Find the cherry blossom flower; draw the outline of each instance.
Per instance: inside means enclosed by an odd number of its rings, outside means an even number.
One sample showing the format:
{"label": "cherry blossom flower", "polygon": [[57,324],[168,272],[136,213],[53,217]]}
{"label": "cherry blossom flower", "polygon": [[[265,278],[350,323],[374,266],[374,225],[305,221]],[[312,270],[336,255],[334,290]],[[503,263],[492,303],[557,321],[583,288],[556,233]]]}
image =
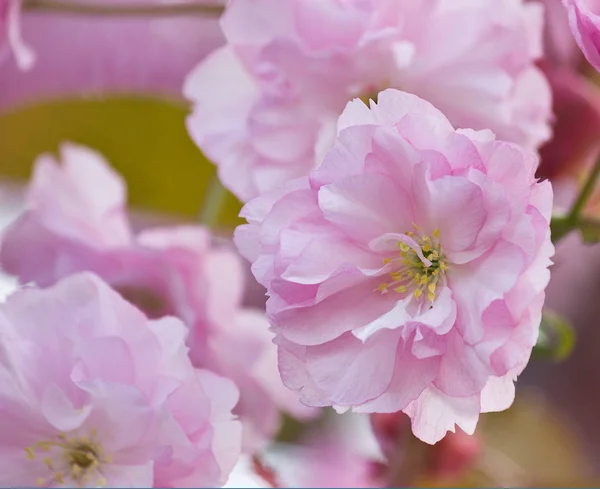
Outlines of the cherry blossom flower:
{"label": "cherry blossom flower", "polygon": [[568,11],[570,25],[573,34],[577,43],[583,52],[587,60],[598,70],[600,70],[600,3],[596,0],[562,0]]}
{"label": "cherry blossom flower", "polygon": [[0,372],[2,382],[0,393],[0,484],[4,487],[211,487],[224,484],[238,457],[241,445],[241,427],[230,412],[238,400],[238,390],[232,382],[207,370],[195,370],[188,359],[184,339],[188,330],[180,320],[173,318],[149,320],[96,276],[85,273],[67,278],[47,290],[25,289],[14,294],[0,308]]}
{"label": "cherry blossom flower", "polygon": [[473,433],[480,413],[506,409],[514,399],[514,380],[525,367],[537,338],[553,247],[550,240],[549,222],[552,206],[552,189],[549,182],[538,182],[534,176],[538,162],[535,154],[514,144],[497,140],[491,131],[455,130],[441,112],[417,96],[390,89],[380,93],[369,109],[360,99],[349,103],[338,123],[339,137],[321,166],[307,177],[293,180],[246,204],[241,214],[249,223],[236,229],[235,240],[242,254],[250,260],[255,278],[268,289],[267,312],[275,328],[281,376],[288,387],[298,390],[304,404],[368,413],[405,411],[411,418],[414,435],[429,443],[437,442],[457,425],[469,434]]}
{"label": "cherry blossom flower", "polygon": [[27,195],[28,209],[5,231],[0,248],[0,264],[7,272],[17,276],[22,284],[33,282],[44,288],[76,272],[90,271],[100,276],[124,297],[153,319],[173,315],[182,319],[189,328],[188,344],[190,357],[195,367],[208,368],[233,380],[242,392],[235,411],[244,423],[244,448],[252,452],[274,436],[280,425],[280,409],[300,417],[315,415],[315,411],[300,404],[296,396],[282,385],[278,375],[276,351],[264,312],[242,307],[244,272],[240,258],[233,249],[212,247],[210,233],[202,227],[189,225],[146,229],[134,235],[127,218],[125,182],[108,167],[99,154],[80,146],[65,143],[62,147],[62,166],[51,155],[42,155],[37,161]]}
{"label": "cherry blossom flower", "polygon": [[335,138],[335,124],[346,103],[357,97],[367,100],[388,86],[413,93],[429,101],[445,113],[455,126],[493,130],[500,138],[534,148],[550,138],[551,93],[546,80],[534,63],[541,54],[543,7],[538,4],[526,4],[521,0],[486,0],[474,1],[434,0],[323,0],[233,0],[221,20],[228,45],[218,49],[195,68],[185,82],[184,93],[195,105],[187,124],[190,134],[206,155],[216,163],[222,182],[244,202],[284,181],[306,175],[319,163]]}
{"label": "cherry blossom flower", "polygon": [[355,487],[359,488],[380,487],[391,487],[389,478],[390,472],[378,447],[366,417],[352,416],[338,416],[327,424],[305,430],[302,437],[293,444],[279,443],[265,453],[259,469],[267,475],[275,487],[324,488]]}

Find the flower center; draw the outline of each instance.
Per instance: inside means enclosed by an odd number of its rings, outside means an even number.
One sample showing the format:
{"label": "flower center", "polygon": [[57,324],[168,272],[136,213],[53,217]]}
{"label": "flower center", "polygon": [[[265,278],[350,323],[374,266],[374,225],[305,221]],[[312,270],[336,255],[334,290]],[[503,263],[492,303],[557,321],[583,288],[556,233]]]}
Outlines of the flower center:
{"label": "flower center", "polygon": [[[439,230],[435,229],[432,238],[410,232],[405,233],[398,242],[399,256],[395,257],[388,257],[384,259],[384,264],[390,266],[393,271],[389,274],[390,280],[379,285],[377,289],[382,293],[386,293],[392,290],[399,294],[404,295],[412,294],[415,299],[420,300],[424,295],[433,304],[439,283],[445,281],[445,273],[448,267],[439,240]],[[419,226],[414,225],[416,232],[420,231]]]}
{"label": "flower center", "polygon": [[107,482],[101,471],[102,465],[111,463],[110,457],[104,456],[102,446],[96,439],[96,431],[92,430],[90,437],[82,436],[70,438],[63,434],[59,434],[52,439],[38,442],[31,446],[25,448],[27,460],[36,461],[40,457],[49,472],[48,476],[38,478],[36,482],[38,486],[47,486],[55,484],[65,484],[74,483],[79,487],[88,486],[91,480],[94,486],[103,487]]}

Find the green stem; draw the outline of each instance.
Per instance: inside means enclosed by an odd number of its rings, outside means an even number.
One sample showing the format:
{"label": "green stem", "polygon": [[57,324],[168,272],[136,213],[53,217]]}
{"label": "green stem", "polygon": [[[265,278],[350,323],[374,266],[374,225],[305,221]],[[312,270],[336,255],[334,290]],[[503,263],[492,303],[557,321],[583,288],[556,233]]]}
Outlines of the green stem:
{"label": "green stem", "polygon": [[214,228],[219,222],[220,217],[227,200],[228,195],[228,191],[221,183],[218,177],[215,175],[212,180],[206,191],[206,194],[200,215],[200,222],[207,227]]}
{"label": "green stem", "polygon": [[578,226],[581,214],[594,190],[600,174],[600,159],[598,159],[591,171],[573,206],[567,216],[554,219],[551,224],[552,230],[552,239],[555,244],[567,234]]}
{"label": "green stem", "polygon": [[73,0],[24,0],[22,6],[23,10],[34,12],[95,16],[179,16],[192,15],[218,17],[223,13],[224,7],[216,4],[201,4],[186,2],[157,4],[149,2],[145,5],[131,4],[112,4],[108,5],[99,1],[95,3],[85,3]]}

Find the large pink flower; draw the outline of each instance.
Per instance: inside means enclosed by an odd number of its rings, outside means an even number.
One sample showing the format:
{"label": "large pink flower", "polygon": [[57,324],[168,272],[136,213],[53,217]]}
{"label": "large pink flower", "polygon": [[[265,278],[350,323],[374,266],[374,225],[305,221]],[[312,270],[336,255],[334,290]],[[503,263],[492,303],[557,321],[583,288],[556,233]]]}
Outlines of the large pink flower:
{"label": "large pink flower", "polygon": [[205,370],[195,370],[188,358],[184,341],[187,330],[182,322],[174,318],[151,321],[98,278],[90,274],[80,274],[66,279],[47,290],[26,289],[15,293],[0,308],[0,463],[0,484],[4,487],[214,487],[225,482],[239,455],[241,444],[241,427],[230,412],[238,400],[238,391],[232,382]]}
{"label": "large pink flower", "polygon": [[307,174],[319,163],[335,137],[335,123],[347,102],[356,97],[368,98],[387,87],[398,88],[415,94],[429,101],[445,113],[456,126],[493,130],[499,137],[535,148],[550,136],[551,93],[545,78],[533,63],[541,55],[542,7],[537,4],[524,4],[522,0],[482,0],[478,1],[434,0],[232,0],[221,22],[229,43],[203,61],[188,77],[184,92],[196,105],[188,121],[189,132],[206,155],[217,163],[222,182],[244,201],[284,181]]}
{"label": "large pink flower", "polygon": [[549,183],[535,181],[536,155],[514,144],[498,141],[490,131],[454,130],[444,115],[427,102],[411,94],[386,89],[368,109],[360,99],[349,103],[338,123],[339,137],[321,166],[306,178],[296,179],[246,204],[241,214],[250,222],[236,230],[236,243],[242,253],[253,262],[254,277],[268,289],[267,311],[275,327],[281,376],[288,387],[299,390],[304,403],[315,406],[333,405],[340,410],[351,408],[357,412],[406,412],[412,419],[413,433],[426,442],[434,443],[457,425],[472,434],[480,412],[506,409],[514,397],[513,381],[525,366],[536,341],[552,249],[549,226],[553,192]]}
{"label": "large pink flower", "polygon": [[35,61],[35,56],[33,52],[23,41],[21,37],[20,18],[21,0],[0,0],[0,65],[11,51],[19,68],[23,70],[30,69]]}
{"label": "large pink flower", "polygon": [[562,0],[568,11],[569,19],[572,31],[576,41],[587,59],[597,70],[600,70],[600,0]]}
{"label": "large pink flower", "polygon": [[37,160],[27,196],[28,209],[5,233],[0,248],[0,263],[7,272],[18,276],[21,283],[33,282],[44,287],[78,271],[91,271],[100,276],[125,297],[152,318],[174,315],[182,319],[190,329],[188,340],[192,362],[198,367],[207,367],[235,381],[242,394],[236,410],[244,424],[244,447],[249,450],[255,449],[275,434],[280,424],[280,408],[298,416],[305,416],[313,412],[298,402],[297,397],[283,386],[278,376],[276,352],[264,313],[241,306],[244,283],[244,272],[241,260],[234,250],[212,247],[210,233],[197,225],[147,229],[135,235],[130,228],[125,209],[125,185],[121,178],[112,171],[100,155],[84,147],[65,144],[62,148],[62,166],[51,155],[43,155]]}

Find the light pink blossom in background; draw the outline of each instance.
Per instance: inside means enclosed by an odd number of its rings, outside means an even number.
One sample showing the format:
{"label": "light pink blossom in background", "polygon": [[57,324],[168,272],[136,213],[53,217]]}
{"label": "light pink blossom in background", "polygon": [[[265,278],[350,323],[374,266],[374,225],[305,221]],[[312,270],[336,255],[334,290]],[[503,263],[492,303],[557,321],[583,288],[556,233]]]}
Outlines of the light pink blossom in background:
{"label": "light pink blossom in background", "polygon": [[91,271],[99,275],[126,298],[152,318],[174,315],[182,319],[189,328],[190,358],[195,366],[209,368],[235,381],[242,394],[235,411],[244,423],[244,448],[249,451],[257,449],[274,436],[280,426],[280,409],[301,417],[318,414],[299,403],[295,394],[283,386],[277,371],[276,351],[264,311],[242,308],[241,303],[244,287],[244,271],[240,257],[233,249],[212,247],[210,233],[200,226],[185,226],[152,228],[133,234],[126,213],[126,190],[124,181],[111,170],[100,155],[87,148],[67,143],[61,147],[62,166],[50,155],[41,155],[37,161],[27,195],[28,208],[3,234],[0,250],[0,264],[5,271],[18,277],[21,283],[33,282],[44,288],[76,272]]}
{"label": "light pink blossom in background", "polygon": [[526,0],[532,3],[538,3],[543,5],[544,9],[543,62],[545,66],[549,65],[553,67],[569,67],[575,69],[583,59],[581,52],[574,39],[571,30],[568,18],[567,12],[563,5],[563,0]]}
{"label": "light pink blossom in background", "polygon": [[[546,14],[544,33],[544,59],[541,63],[552,88],[554,121],[552,138],[540,147],[540,166],[537,173],[539,177],[551,179],[554,191],[554,210],[556,214],[564,214],[570,209],[589,170],[595,161],[600,151],[600,89],[594,81],[587,78],[585,72],[588,66],[571,32],[568,13],[561,0],[534,0],[544,4]],[[587,207],[586,212],[595,212],[594,206],[599,201],[595,195]]]}
{"label": "light pink blossom in background", "polygon": [[547,81],[533,62],[541,56],[543,9],[541,5],[520,0],[488,0],[461,2],[454,0],[321,0],[232,0],[221,21],[228,44],[216,50],[192,71],[185,83],[184,93],[195,105],[188,121],[189,133],[207,156],[217,164],[221,181],[241,199],[246,201],[284,181],[308,174],[319,162],[334,140],[336,120],[348,101],[356,97],[368,98],[389,86],[419,95],[441,109],[457,127],[490,128],[501,138],[535,148],[550,137],[551,94]]}
{"label": "light pink blossom in background", "polygon": [[0,308],[0,375],[3,387],[0,393],[0,484],[5,487],[216,487],[224,484],[239,455],[241,444],[241,427],[230,412],[238,400],[238,391],[232,382],[207,370],[194,370],[186,354],[185,337],[188,329],[175,317],[151,321],[98,278],[90,274],[80,274],[66,279],[46,290],[27,289],[14,293]]}
{"label": "light pink blossom in background", "polygon": [[538,162],[535,154],[516,145],[496,140],[491,131],[455,130],[442,113],[418,96],[386,89],[369,108],[359,99],[349,103],[338,123],[339,137],[321,166],[307,177],[294,180],[246,204],[241,214],[250,223],[237,228],[234,242],[251,263],[255,278],[268,289],[267,313],[274,324],[281,376],[288,387],[298,390],[304,404],[368,413],[405,411],[411,418],[414,435],[433,444],[458,426],[470,434],[474,431],[480,412],[505,410],[515,398],[513,382],[526,365],[537,338],[553,246],[550,240],[549,220],[552,208],[552,188],[548,182],[537,182],[534,176]]}
{"label": "light pink blossom in background", "polygon": [[[556,115],[553,138],[540,149],[541,164],[538,172],[539,176],[550,179],[553,185],[555,196],[554,206],[556,214],[564,214],[570,209],[576,199],[585,178],[600,153],[600,89],[596,84],[574,71],[566,68],[559,68],[548,71],[554,93],[554,111]],[[594,206],[598,203],[600,195],[597,191],[586,207],[586,212],[595,212]]]}
{"label": "light pink blossom in background", "polygon": [[19,69],[23,70],[27,70],[31,68],[35,61],[35,56],[32,50],[23,41],[21,35],[20,18],[21,0],[0,0],[0,66],[10,57],[13,57]]}
{"label": "light pink blossom in background", "polygon": [[598,70],[600,70],[600,1],[596,0],[563,0],[564,4],[568,11],[569,20],[572,32],[577,43],[583,52],[587,60]]}
{"label": "light pink blossom in background", "polygon": [[[21,16],[23,36],[36,56],[36,64],[27,72],[20,71],[15,63],[8,61],[0,65],[0,112],[12,110],[19,106],[60,97],[88,96],[111,93],[131,94],[140,93],[165,97],[177,100],[181,99],[181,87],[186,74],[213,49],[223,44],[223,36],[216,16],[188,15],[156,15],[120,16],[88,15],[24,10]],[[107,6],[124,4],[150,7],[166,3],[152,0],[106,0],[94,3]],[[220,4],[221,0],[188,0],[190,4]],[[91,3],[86,0],[74,0],[75,3]]]}
{"label": "light pink blossom in background", "polygon": [[346,415],[328,419],[326,424],[305,430],[302,437],[293,444],[276,444],[262,456],[263,467],[271,472],[272,483],[276,487],[314,488],[325,487],[331,488],[348,487],[364,488],[373,487],[390,487],[389,472],[370,427],[367,417],[352,415]]}

